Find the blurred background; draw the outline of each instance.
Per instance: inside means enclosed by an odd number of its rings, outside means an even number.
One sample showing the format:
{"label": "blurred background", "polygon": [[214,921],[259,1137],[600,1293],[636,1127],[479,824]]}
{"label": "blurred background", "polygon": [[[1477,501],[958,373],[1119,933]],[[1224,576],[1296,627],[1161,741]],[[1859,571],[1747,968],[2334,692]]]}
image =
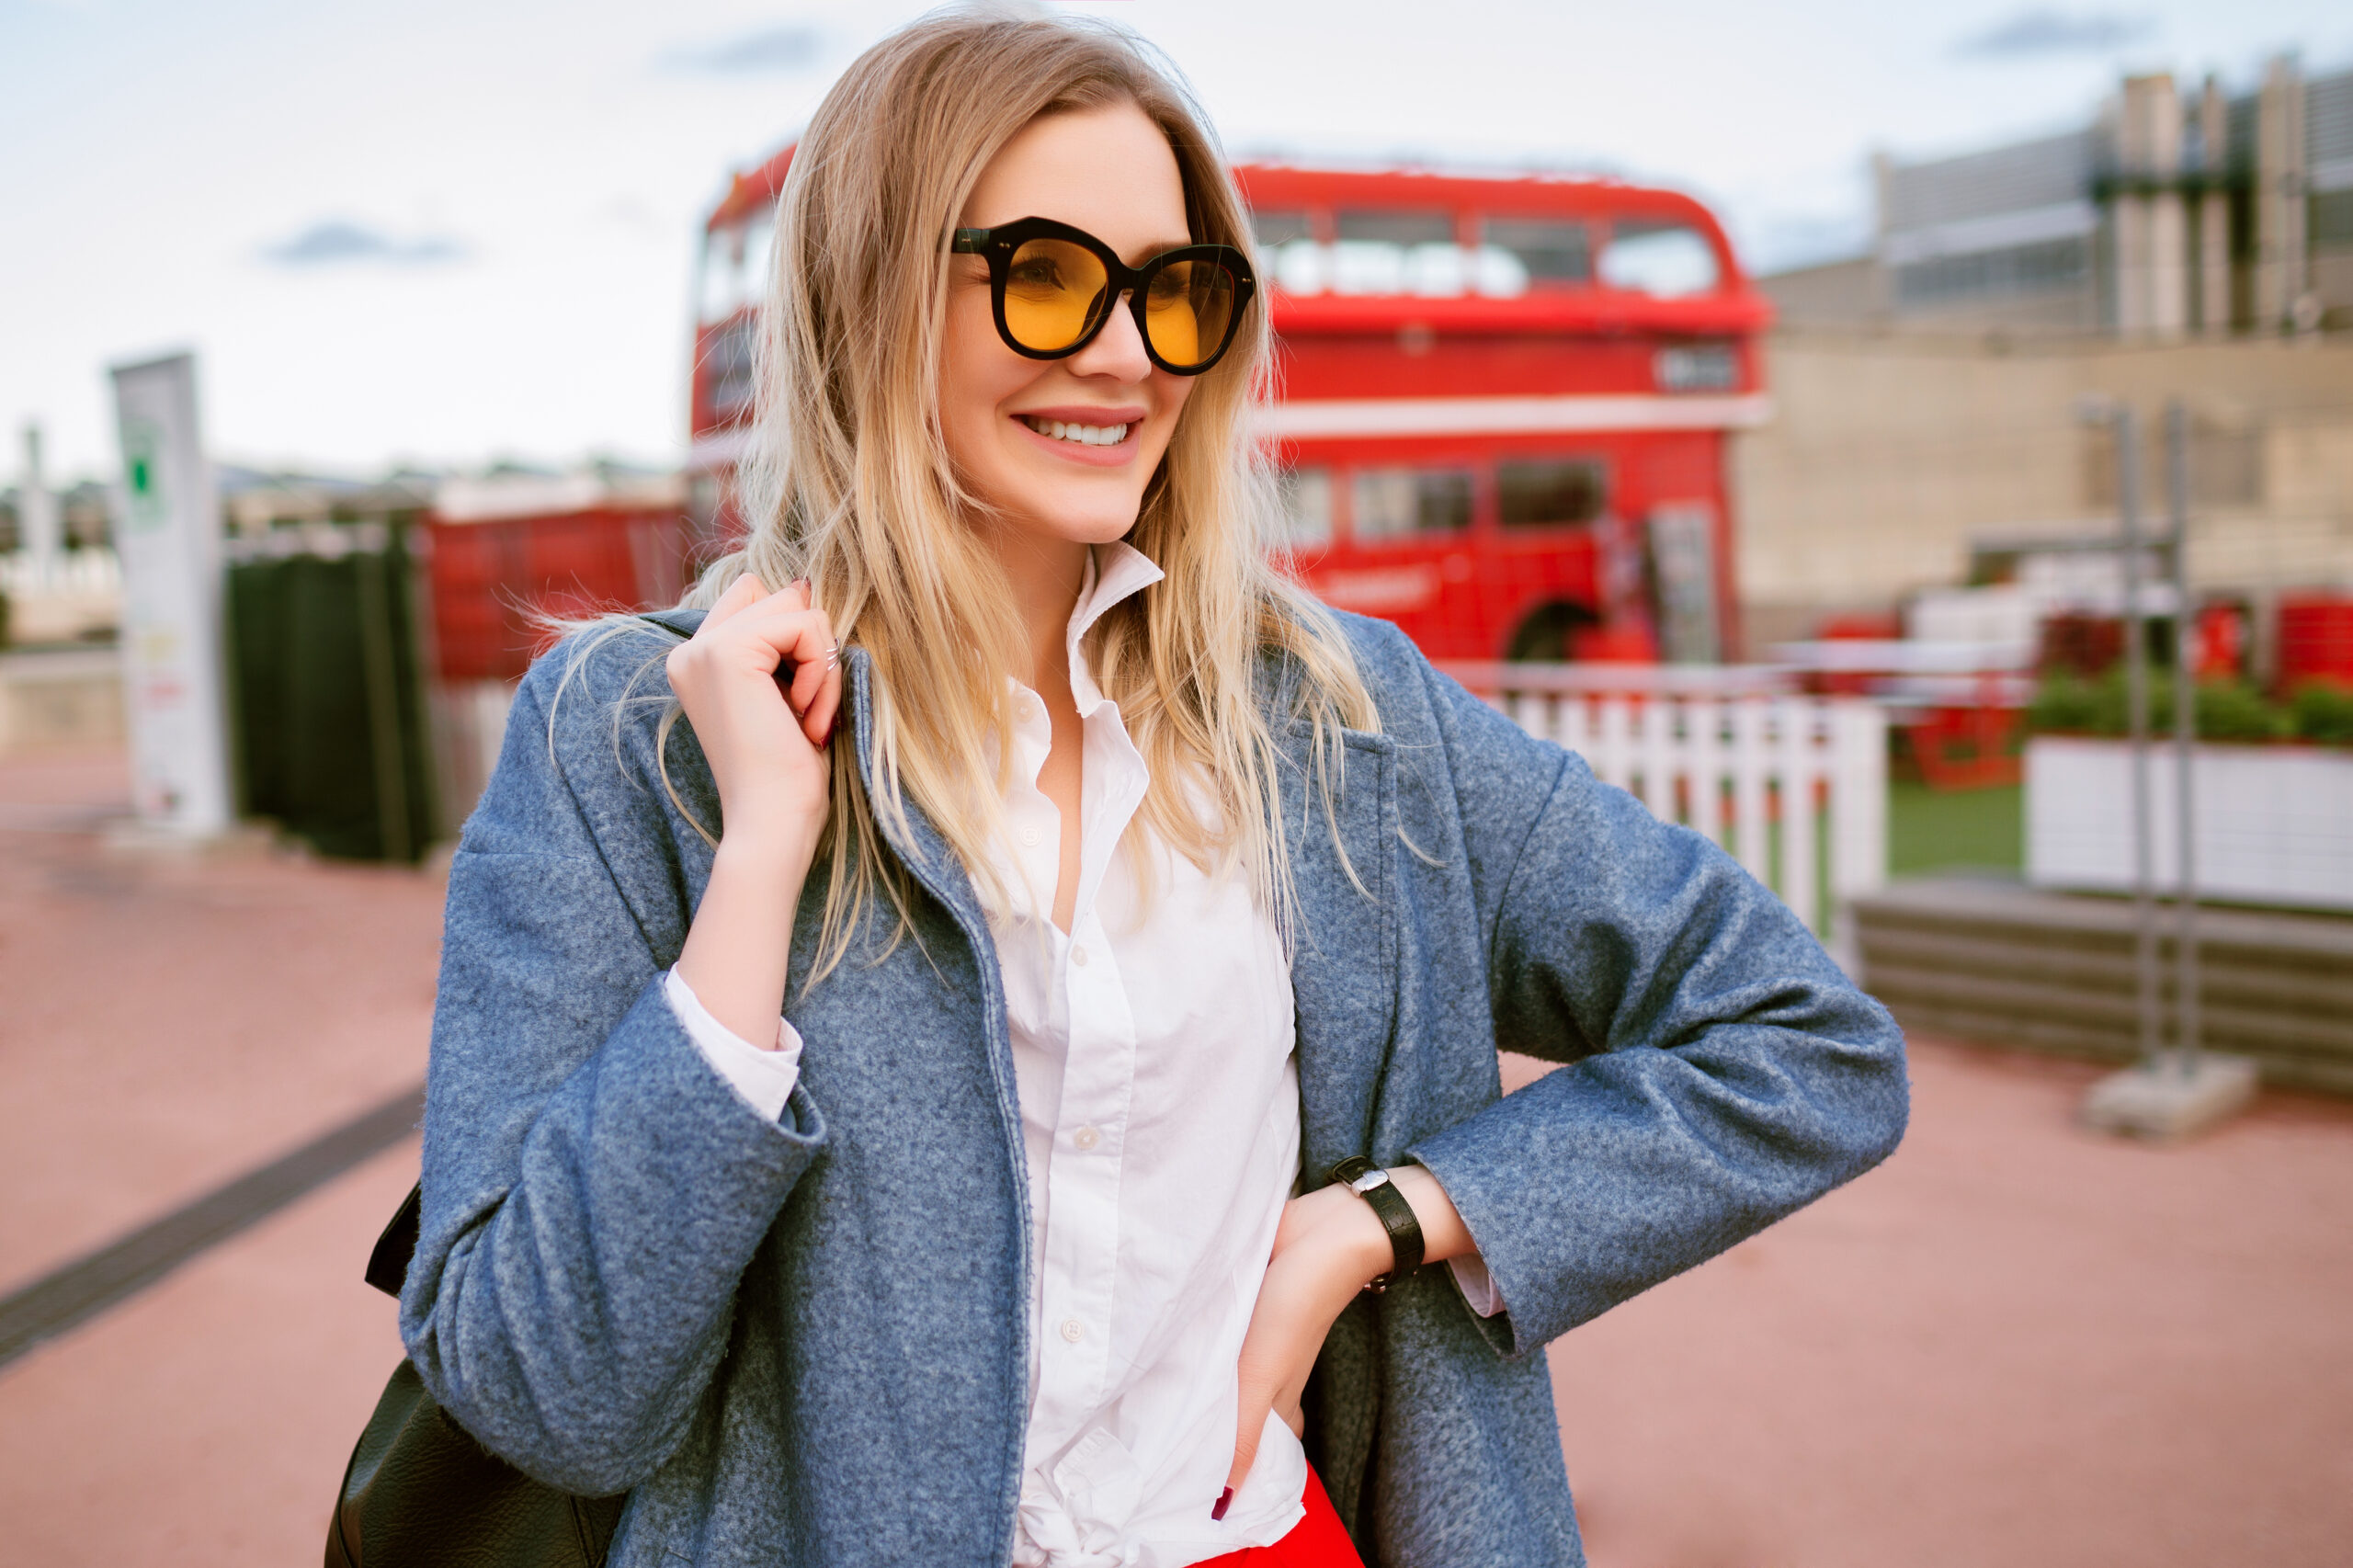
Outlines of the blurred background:
{"label": "blurred background", "polygon": [[[2341,1562],[2353,1519],[2353,16],[2325,3],[1578,6],[1108,0],[1051,7],[1133,27],[1185,72],[1223,135],[1252,210],[1283,368],[1264,429],[1286,501],[1270,549],[1329,603],[1394,619],[1458,679],[1748,864],[1904,1022],[1915,1044],[1915,1131],[1882,1171],[1554,1346],[1563,1444],[1596,1563]],[[480,789],[542,612],[665,605],[731,539],[768,226],[797,131],[843,65],[919,6],[409,4],[0,0],[0,1513],[22,1562],[309,1561],[353,1440],[400,1352],[391,1303],[361,1283],[369,1244],[411,1183],[448,847]]]}

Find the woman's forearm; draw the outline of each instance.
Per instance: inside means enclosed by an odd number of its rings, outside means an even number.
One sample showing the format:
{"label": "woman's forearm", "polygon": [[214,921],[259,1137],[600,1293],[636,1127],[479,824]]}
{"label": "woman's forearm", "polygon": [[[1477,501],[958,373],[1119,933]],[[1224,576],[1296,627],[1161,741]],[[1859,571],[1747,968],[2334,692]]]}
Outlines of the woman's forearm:
{"label": "woman's forearm", "polygon": [[704,1008],[729,1031],[763,1049],[775,1049],[790,965],[791,927],[814,846],[794,843],[789,835],[777,840],[732,835],[722,837],[703,897],[697,909],[679,960],[680,973]]}
{"label": "woman's forearm", "polygon": [[772,594],[749,572],[729,585],[691,639],[671,650],[665,666],[674,691],[711,769],[724,824],[710,878],[679,959],[679,972],[706,1012],[732,1033],[764,1049],[775,1049],[789,967],[790,933],[801,890],[829,812],[829,762],[825,753],[841,692],[837,650],[825,616],[811,607],[805,581]]}

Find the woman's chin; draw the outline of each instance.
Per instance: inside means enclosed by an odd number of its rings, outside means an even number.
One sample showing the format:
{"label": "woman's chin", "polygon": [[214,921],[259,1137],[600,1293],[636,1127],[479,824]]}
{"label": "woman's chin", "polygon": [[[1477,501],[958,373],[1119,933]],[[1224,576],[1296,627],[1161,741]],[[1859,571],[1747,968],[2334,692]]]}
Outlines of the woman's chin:
{"label": "woman's chin", "polygon": [[1074,507],[1068,495],[1033,495],[1007,498],[1000,512],[1013,531],[1043,543],[1101,545],[1120,540],[1132,528],[1140,508],[1141,497],[1104,498],[1094,505]]}

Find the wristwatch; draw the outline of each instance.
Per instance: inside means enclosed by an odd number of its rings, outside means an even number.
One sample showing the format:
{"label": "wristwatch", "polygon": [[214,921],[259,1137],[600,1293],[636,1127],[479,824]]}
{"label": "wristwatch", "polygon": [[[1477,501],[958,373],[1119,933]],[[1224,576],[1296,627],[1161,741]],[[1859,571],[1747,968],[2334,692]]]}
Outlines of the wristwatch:
{"label": "wristwatch", "polygon": [[1374,1166],[1368,1158],[1358,1154],[1340,1161],[1328,1171],[1328,1182],[1346,1185],[1370,1204],[1389,1235],[1393,1250],[1392,1268],[1370,1279],[1365,1289],[1378,1294],[1397,1280],[1411,1275],[1422,1264],[1425,1244],[1421,1229],[1409,1202],[1392,1181],[1386,1170]]}

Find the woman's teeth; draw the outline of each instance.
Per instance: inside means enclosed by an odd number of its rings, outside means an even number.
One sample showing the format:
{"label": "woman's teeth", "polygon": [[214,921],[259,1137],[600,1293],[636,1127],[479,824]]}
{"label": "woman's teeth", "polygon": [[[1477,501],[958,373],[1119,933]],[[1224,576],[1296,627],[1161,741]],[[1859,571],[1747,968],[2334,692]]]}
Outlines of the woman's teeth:
{"label": "woman's teeth", "polygon": [[1024,423],[1038,433],[1055,439],[1068,440],[1086,445],[1106,447],[1120,444],[1131,427],[1128,425],[1095,426],[1023,416]]}

